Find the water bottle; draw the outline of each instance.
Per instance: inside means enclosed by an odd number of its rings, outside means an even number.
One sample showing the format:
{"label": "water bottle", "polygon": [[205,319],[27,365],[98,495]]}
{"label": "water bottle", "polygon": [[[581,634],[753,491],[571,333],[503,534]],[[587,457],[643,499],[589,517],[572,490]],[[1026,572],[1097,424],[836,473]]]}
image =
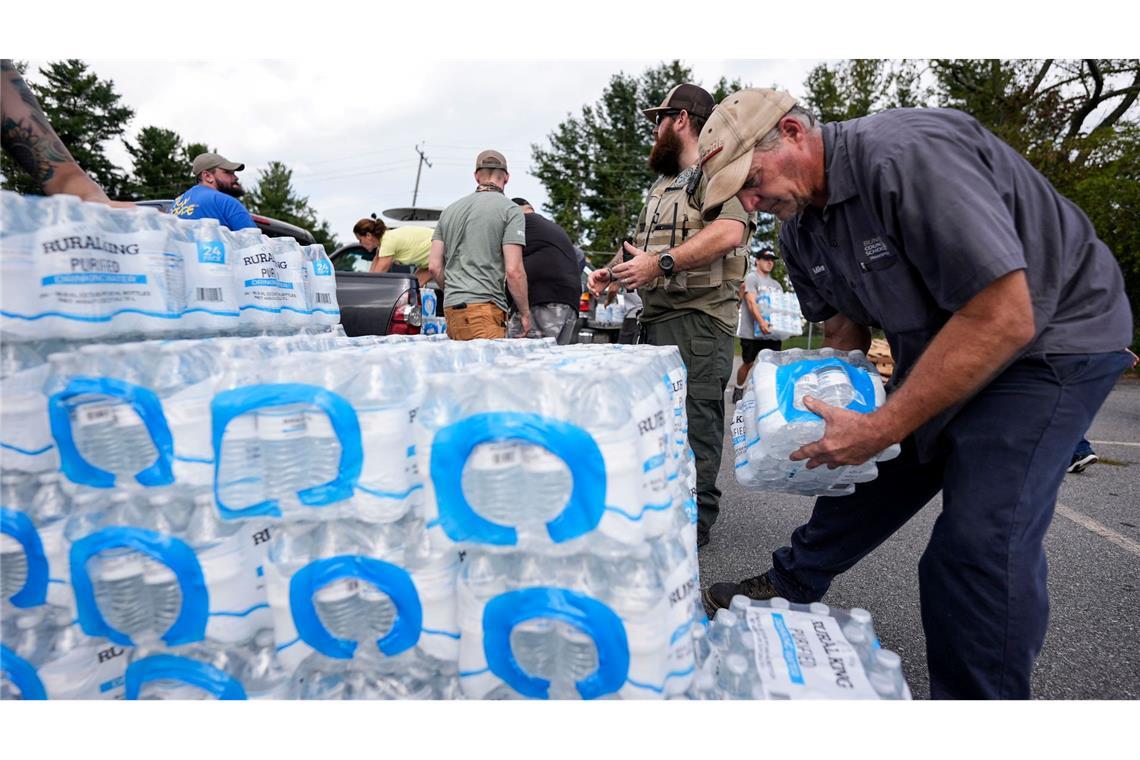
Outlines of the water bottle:
{"label": "water bottle", "polygon": [[[558,642],[554,635],[554,621],[549,618],[531,618],[515,626],[511,633],[510,644],[516,662],[528,674],[555,680],[556,676],[563,675],[555,670]],[[541,587],[547,585],[551,563],[540,556],[526,555],[521,558],[515,588]]]}
{"label": "water bottle", "polygon": [[306,290],[309,308],[311,312],[310,324],[325,326],[338,324],[340,320],[339,304],[337,300],[334,268],[322,244],[314,244],[303,247],[306,278]]}
{"label": "water bottle", "polygon": [[729,654],[725,658],[717,677],[717,686],[723,698],[733,700],[754,698],[752,686],[748,678],[748,660],[740,654]]}
{"label": "water bottle", "polygon": [[642,476],[641,463],[637,462],[638,434],[629,399],[633,397],[631,389],[619,373],[596,374],[579,369],[574,374],[576,383],[570,397],[571,417],[592,436],[605,464],[606,480],[605,503],[608,509],[599,527],[603,533],[627,542],[641,541],[644,537],[644,526],[639,522],[644,510],[641,496]]}
{"label": "water bottle", "polygon": [[270,238],[270,246],[277,269],[278,290],[280,291],[280,303],[282,324],[294,329],[304,327],[310,323],[310,309],[307,299],[305,281],[305,255],[297,241],[291,237]]}
{"label": "water bottle", "polygon": [[265,485],[269,494],[279,499],[293,500],[297,491],[306,486],[307,418],[305,405],[298,404],[260,408],[256,414],[256,426]]}
{"label": "water bottle", "polygon": [[277,265],[268,239],[254,227],[231,232],[224,228],[220,228],[226,249],[235,251],[233,272],[239,310],[239,327],[244,334],[255,334],[261,331],[276,330],[280,324],[281,302]]}
{"label": "water bottle", "polygon": [[237,678],[242,684],[248,699],[283,699],[288,695],[289,675],[276,656],[274,635],[272,629],[265,628],[258,631],[248,644],[248,650],[239,662]]}

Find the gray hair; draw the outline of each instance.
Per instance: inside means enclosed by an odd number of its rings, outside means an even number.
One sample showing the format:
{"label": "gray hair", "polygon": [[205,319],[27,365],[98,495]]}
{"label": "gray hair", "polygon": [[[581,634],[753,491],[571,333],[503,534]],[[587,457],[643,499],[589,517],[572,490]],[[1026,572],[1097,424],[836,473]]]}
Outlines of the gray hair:
{"label": "gray hair", "polygon": [[[794,118],[807,132],[817,127],[817,119],[812,113],[799,105],[795,105],[784,116]],[[781,130],[778,123],[756,143],[755,149],[762,152],[773,150],[781,143]]]}

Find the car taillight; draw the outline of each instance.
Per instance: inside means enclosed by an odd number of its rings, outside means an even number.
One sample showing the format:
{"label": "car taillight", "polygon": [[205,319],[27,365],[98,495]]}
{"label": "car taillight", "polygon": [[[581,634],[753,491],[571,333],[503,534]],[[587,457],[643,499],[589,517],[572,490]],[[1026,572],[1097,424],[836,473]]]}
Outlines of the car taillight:
{"label": "car taillight", "polygon": [[392,314],[388,325],[387,334],[415,335],[419,334],[422,323],[422,314],[419,304],[411,302],[411,290],[407,290],[399,298],[393,308]]}

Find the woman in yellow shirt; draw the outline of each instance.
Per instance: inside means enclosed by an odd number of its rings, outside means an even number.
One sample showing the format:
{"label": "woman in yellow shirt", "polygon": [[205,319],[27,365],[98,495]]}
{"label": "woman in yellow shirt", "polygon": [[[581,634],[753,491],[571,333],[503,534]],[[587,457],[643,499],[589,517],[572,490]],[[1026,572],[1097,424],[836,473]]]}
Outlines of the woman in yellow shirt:
{"label": "woman in yellow shirt", "polygon": [[361,246],[371,252],[375,252],[369,272],[388,272],[394,263],[416,266],[416,276],[422,288],[431,278],[428,265],[433,230],[427,227],[407,226],[390,229],[379,219],[366,218],[359,221],[354,225],[353,232]]}

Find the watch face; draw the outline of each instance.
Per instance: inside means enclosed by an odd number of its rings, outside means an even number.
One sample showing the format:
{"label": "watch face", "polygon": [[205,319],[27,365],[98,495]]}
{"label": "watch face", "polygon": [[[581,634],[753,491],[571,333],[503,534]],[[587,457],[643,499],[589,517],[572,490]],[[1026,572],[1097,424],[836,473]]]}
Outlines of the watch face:
{"label": "watch face", "polygon": [[671,254],[666,253],[659,256],[659,268],[666,272],[671,272],[674,267],[674,260]]}

